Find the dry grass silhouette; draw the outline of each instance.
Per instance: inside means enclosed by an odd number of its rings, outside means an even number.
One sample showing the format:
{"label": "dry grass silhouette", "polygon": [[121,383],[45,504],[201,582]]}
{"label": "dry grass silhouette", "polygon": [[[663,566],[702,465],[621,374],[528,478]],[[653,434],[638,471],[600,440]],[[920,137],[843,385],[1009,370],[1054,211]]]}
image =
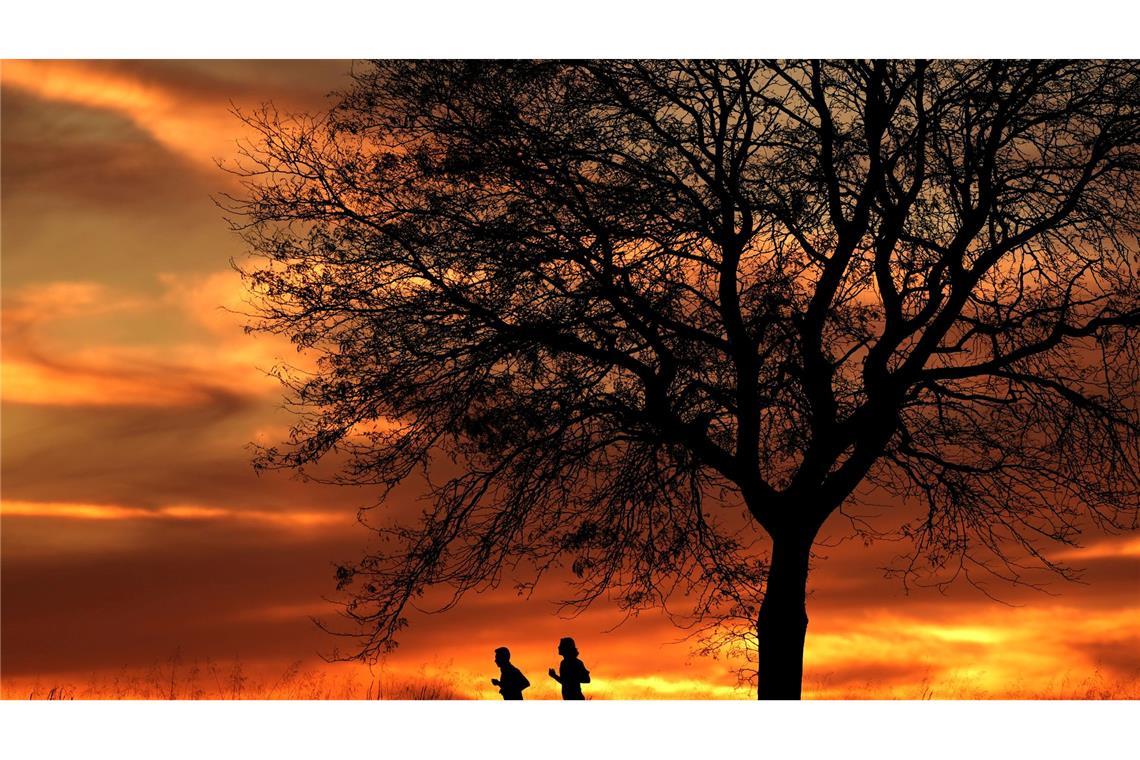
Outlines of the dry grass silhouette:
{"label": "dry grass silhouette", "polygon": [[467,698],[452,681],[424,674],[407,678],[374,677],[367,679],[351,675],[336,675],[313,668],[306,668],[301,661],[294,662],[275,678],[254,677],[239,659],[225,665],[210,659],[186,663],[176,655],[143,671],[122,670],[112,675],[93,675],[82,683],[60,683],[37,680],[34,684],[14,694],[5,686],[2,697],[6,699],[61,700],[71,699],[126,700],[227,700],[250,699],[273,700],[450,700]]}

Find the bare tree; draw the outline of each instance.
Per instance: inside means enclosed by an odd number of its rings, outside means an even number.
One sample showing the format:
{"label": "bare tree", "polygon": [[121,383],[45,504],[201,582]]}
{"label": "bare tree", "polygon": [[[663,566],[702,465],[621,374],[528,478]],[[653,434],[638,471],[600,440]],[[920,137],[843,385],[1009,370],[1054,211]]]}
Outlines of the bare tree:
{"label": "bare tree", "polygon": [[821,525],[868,489],[886,490],[922,511],[902,528],[915,542],[915,569],[986,571],[1017,581],[1027,560],[1061,571],[1042,551],[1075,540],[1082,528],[1134,529],[1140,492],[1138,164],[1140,72],[1135,62],[1041,61],[379,62],[365,68],[325,116],[284,118],[267,109],[244,118],[262,134],[239,162],[246,192],[228,203],[254,254],[242,269],[260,310],[253,329],[285,334],[320,358],[315,374],[285,374],[300,420],[287,445],[264,450],[259,465],[302,469],[333,453],[341,481],[393,487],[418,468],[445,475],[421,521],[377,524],[383,548],[338,572],[358,657],[375,657],[391,646],[417,596],[437,585],[459,597],[510,579],[528,587],[550,568],[570,565],[580,606],[606,593],[632,611],[686,599],[693,620],[746,615],[756,622],[760,698],[800,697],[809,557]]}

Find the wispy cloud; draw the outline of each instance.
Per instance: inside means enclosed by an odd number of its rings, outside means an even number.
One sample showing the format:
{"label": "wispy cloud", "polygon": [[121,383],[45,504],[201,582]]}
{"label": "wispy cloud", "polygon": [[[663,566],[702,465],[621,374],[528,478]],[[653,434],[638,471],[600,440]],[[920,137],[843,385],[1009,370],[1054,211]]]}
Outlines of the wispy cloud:
{"label": "wispy cloud", "polygon": [[1078,563],[1082,560],[1089,560],[1111,558],[1140,558],[1140,537],[1134,536],[1123,536],[1100,540],[1083,547],[1071,549],[1056,553],[1057,559],[1065,561]]}
{"label": "wispy cloud", "polygon": [[10,517],[45,517],[62,520],[164,520],[187,521],[227,521],[261,523],[285,528],[306,529],[324,526],[343,526],[350,521],[342,514],[317,511],[265,510],[243,508],[231,509],[210,506],[174,505],[152,508],[86,503],[18,501],[0,500],[0,514]]}
{"label": "wispy cloud", "polygon": [[223,102],[188,99],[154,82],[148,82],[127,70],[79,61],[14,61],[5,61],[0,72],[3,86],[18,89],[42,99],[68,103],[83,107],[111,111],[127,119],[173,153],[201,164],[212,164],[215,157],[227,152],[237,136],[237,123]]}
{"label": "wispy cloud", "polygon": [[[265,372],[284,354],[294,353],[285,341],[268,338],[255,339],[242,332],[242,317],[234,312],[243,309],[244,289],[235,273],[227,271],[205,276],[158,274],[162,292],[158,297],[116,292],[101,283],[64,281],[25,287],[4,299],[3,399],[26,404],[74,406],[190,406],[214,403],[225,397],[248,397],[272,395],[280,385]],[[149,343],[128,342],[101,334],[96,320],[108,317],[145,324],[164,324],[181,338]],[[60,337],[61,328],[71,325],[71,335]],[[187,334],[187,327],[196,329],[198,334]]]}

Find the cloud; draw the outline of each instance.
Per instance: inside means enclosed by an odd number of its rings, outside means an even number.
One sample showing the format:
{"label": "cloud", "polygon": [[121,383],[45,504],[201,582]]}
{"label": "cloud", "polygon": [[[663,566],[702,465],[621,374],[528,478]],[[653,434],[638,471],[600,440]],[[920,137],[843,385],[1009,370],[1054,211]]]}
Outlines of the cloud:
{"label": "cloud", "polygon": [[[173,154],[143,131],[113,112],[77,108],[67,103],[40,101],[24,91],[5,89],[3,96],[3,186],[6,225],[14,224],[19,231],[35,225],[37,215],[69,208],[69,223],[73,226],[75,215],[93,207],[121,219],[128,212],[155,212],[186,208],[196,202],[209,202],[207,195],[225,181],[223,174],[204,165],[190,165],[182,156]],[[5,237],[12,238],[11,230],[6,230]]]}
{"label": "cloud", "polygon": [[330,525],[342,526],[345,522],[343,516],[323,511],[299,511],[244,509],[229,509],[207,506],[177,505],[146,508],[99,504],[24,501],[6,501],[0,501],[0,514],[7,516],[34,517],[44,517],[60,520],[200,520],[265,523],[284,528],[307,530]]}
{"label": "cloud", "polygon": [[202,406],[218,401],[224,390],[208,381],[200,382],[173,372],[124,369],[122,364],[130,362],[130,357],[106,356],[106,367],[92,363],[78,364],[10,359],[3,363],[4,400],[19,403],[70,406],[147,406],[165,408],[173,406]]}
{"label": "cloud", "polygon": [[65,405],[137,405],[162,407],[209,402],[215,397],[200,383],[188,382],[184,374],[167,372],[160,366],[149,366],[127,347],[76,345],[74,341],[54,345],[45,334],[61,322],[111,316],[137,315],[146,311],[146,300],[109,293],[107,286],[94,282],[57,281],[45,284],[30,285],[5,298],[3,313],[3,397],[6,402]]}
{"label": "cloud", "polygon": [[[27,286],[4,299],[3,399],[15,403],[72,406],[99,405],[164,407],[209,405],[227,397],[264,397],[279,391],[279,383],[265,372],[289,349],[285,340],[257,339],[242,332],[242,317],[233,312],[242,308],[244,290],[236,274],[228,271],[201,276],[161,274],[156,277],[163,291],[158,297],[117,292],[102,283],[60,281]],[[167,325],[169,332],[182,338],[138,344],[105,339],[98,342],[99,320],[110,318],[122,325],[126,320]],[[186,334],[188,326],[198,328],[199,335]],[[110,333],[114,327],[108,323],[104,329]]]}
{"label": "cloud", "polygon": [[323,97],[336,74],[345,75],[348,65],[334,61],[307,67],[318,72],[307,79],[295,77],[289,82],[283,78],[298,70],[296,63],[282,62],[275,67],[281,74],[277,87],[265,87],[266,73],[274,69],[264,63],[246,67],[245,78],[232,76],[241,66],[229,69],[230,77],[218,75],[226,70],[191,64],[176,66],[154,62],[33,61],[6,60],[0,75],[3,86],[44,100],[111,112],[124,118],[170,152],[201,166],[213,167],[216,158],[230,155],[245,128],[230,111],[232,101],[254,104],[273,98],[299,108],[317,108],[325,105]]}
{"label": "cloud", "polygon": [[1140,558],[1140,536],[1125,535],[1115,537],[1105,538],[1085,546],[1066,550],[1055,554],[1057,559],[1078,564],[1084,561],[1112,558]]}
{"label": "cloud", "polygon": [[41,99],[65,102],[83,107],[112,111],[127,119],[173,153],[201,163],[209,162],[218,152],[220,138],[232,143],[234,124],[218,106],[179,99],[169,90],[112,67],[99,67],[76,61],[6,61],[2,73],[3,86],[25,91]]}
{"label": "cloud", "polygon": [[356,543],[349,515],[340,530],[332,523],[316,526],[283,525],[279,520],[217,516],[103,519],[99,520],[3,514],[3,617],[3,663],[5,679],[11,674],[142,666],[171,655],[179,646],[188,656],[260,659],[291,655],[293,659],[313,656],[328,642],[305,616],[242,622],[235,619],[254,608],[317,603],[332,587],[331,559],[347,554]]}

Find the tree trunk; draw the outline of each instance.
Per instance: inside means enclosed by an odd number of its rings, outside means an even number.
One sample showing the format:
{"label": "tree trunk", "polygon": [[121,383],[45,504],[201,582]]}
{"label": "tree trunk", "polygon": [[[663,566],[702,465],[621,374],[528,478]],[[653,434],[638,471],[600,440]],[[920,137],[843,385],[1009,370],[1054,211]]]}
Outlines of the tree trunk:
{"label": "tree trunk", "polygon": [[810,550],[814,537],[782,536],[773,540],[773,550],[765,594],[757,618],[758,656],[758,699],[800,699],[803,668],[803,653],[808,620],[806,612],[806,585]]}

